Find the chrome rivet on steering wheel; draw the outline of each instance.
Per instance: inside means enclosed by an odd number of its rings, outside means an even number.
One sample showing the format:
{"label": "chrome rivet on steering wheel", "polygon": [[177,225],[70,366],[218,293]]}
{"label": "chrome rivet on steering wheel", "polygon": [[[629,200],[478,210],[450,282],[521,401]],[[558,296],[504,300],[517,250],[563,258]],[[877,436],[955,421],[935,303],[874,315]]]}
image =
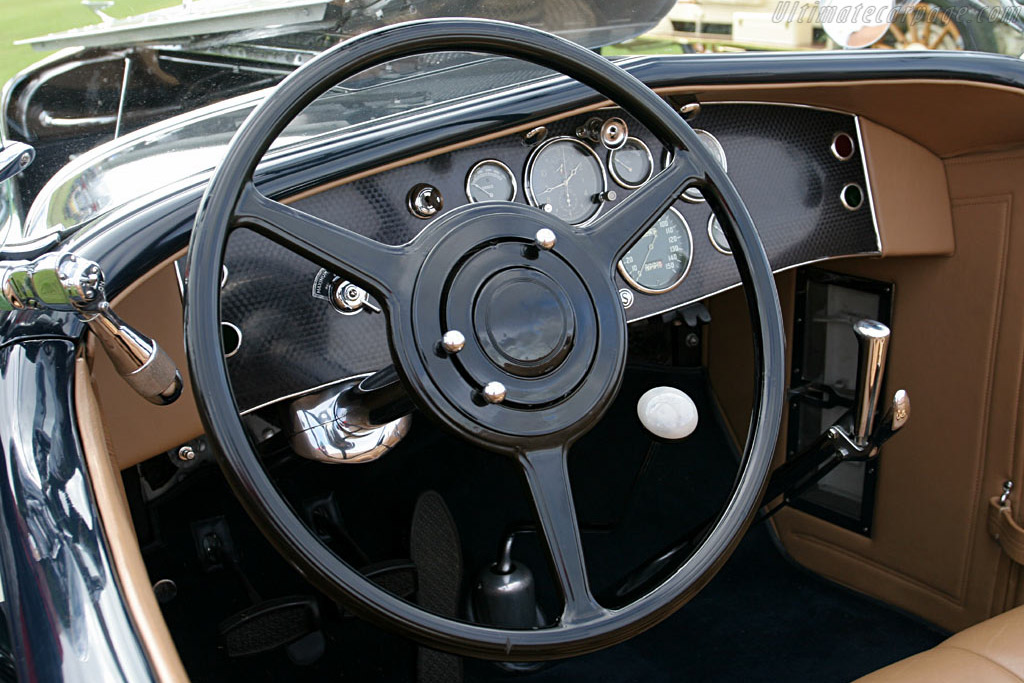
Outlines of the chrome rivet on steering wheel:
{"label": "chrome rivet on steering wheel", "polygon": [[535,238],[536,243],[541,249],[550,250],[556,245],[557,238],[554,232],[547,228],[542,228],[537,231]]}
{"label": "chrome rivet on steering wheel", "polygon": [[444,350],[449,353],[457,353],[462,350],[465,344],[465,337],[459,330],[449,330],[442,336],[441,345]]}
{"label": "chrome rivet on steering wheel", "polygon": [[506,397],[506,388],[501,382],[493,381],[486,384],[483,388],[481,394],[488,403],[496,404],[503,402]]}

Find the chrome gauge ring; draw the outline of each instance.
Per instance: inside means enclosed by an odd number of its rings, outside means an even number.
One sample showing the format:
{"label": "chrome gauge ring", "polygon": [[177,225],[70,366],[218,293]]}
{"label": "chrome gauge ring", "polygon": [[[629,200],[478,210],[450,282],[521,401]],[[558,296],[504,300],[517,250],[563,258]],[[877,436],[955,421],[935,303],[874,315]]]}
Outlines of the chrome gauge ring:
{"label": "chrome gauge ring", "polygon": [[526,196],[531,205],[541,208],[570,225],[577,226],[587,225],[599,215],[602,207],[602,198],[607,190],[607,177],[603,163],[597,153],[587,144],[573,137],[559,136],[545,141],[532,151],[526,163],[524,175]]}

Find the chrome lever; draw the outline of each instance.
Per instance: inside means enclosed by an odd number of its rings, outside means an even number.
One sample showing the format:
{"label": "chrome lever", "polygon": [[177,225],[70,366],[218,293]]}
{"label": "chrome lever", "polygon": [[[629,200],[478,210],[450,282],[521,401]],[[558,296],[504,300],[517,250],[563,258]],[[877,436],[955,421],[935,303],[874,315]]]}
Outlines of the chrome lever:
{"label": "chrome lever", "polygon": [[174,402],[182,392],[182,379],[174,362],[155,341],[129,325],[114,313],[105,295],[105,279],[98,264],[71,253],[48,253],[34,260],[0,264],[0,311],[28,309],[59,311],[73,313],[96,335],[120,375],[136,392],[154,404],[165,405]]}
{"label": "chrome lever", "polygon": [[891,334],[890,329],[882,323],[872,320],[860,320],[852,326],[859,345],[857,378],[854,411],[854,425],[853,442],[862,447],[868,443],[874,423],[884,375],[888,346]]}

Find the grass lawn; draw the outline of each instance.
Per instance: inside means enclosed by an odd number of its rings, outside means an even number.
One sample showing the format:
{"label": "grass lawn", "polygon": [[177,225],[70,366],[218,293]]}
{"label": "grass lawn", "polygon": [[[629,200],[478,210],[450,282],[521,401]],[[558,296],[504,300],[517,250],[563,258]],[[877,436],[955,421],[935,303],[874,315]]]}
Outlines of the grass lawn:
{"label": "grass lawn", "polygon": [[[42,58],[49,53],[36,51],[28,46],[13,46],[13,41],[98,23],[98,17],[78,0],[0,0],[0,85],[23,68]],[[121,18],[177,4],[179,0],[118,0],[115,5],[106,11],[110,16]]]}

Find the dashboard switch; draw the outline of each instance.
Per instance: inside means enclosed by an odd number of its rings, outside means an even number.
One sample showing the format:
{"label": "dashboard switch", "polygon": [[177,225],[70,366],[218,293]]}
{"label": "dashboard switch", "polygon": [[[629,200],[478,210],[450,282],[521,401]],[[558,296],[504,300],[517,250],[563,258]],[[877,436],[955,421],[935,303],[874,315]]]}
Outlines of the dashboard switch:
{"label": "dashboard switch", "polygon": [[655,436],[667,440],[679,440],[692,434],[698,425],[698,412],[694,401],[684,392],[673,387],[661,386],[649,390],[642,395],[637,404],[637,410],[639,418],[644,427]]}
{"label": "dashboard switch", "polygon": [[443,209],[444,201],[441,192],[434,186],[422,183],[414,186],[410,191],[407,198],[409,211],[415,216],[419,218],[426,219],[432,218]]}

